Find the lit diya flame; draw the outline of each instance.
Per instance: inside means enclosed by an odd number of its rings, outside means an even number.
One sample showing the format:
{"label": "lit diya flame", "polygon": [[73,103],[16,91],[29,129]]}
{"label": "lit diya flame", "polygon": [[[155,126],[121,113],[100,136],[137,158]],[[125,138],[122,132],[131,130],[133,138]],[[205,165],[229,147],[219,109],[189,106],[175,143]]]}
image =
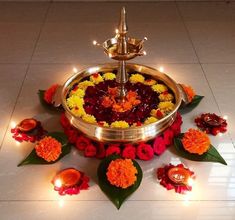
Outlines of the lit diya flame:
{"label": "lit diya flame", "polygon": [[67,195],[65,194],[72,195],[77,194],[81,191],[79,190],[88,189],[89,185],[88,186],[89,179],[85,174],[73,168],[69,168],[61,171],[53,178],[52,183],[54,186],[54,190],[59,192],[58,193],[61,195]]}
{"label": "lit diya flame", "polygon": [[181,184],[184,185],[188,185],[189,180],[191,175],[190,171],[184,168],[180,167],[174,167],[169,169],[167,174],[168,174],[169,179],[175,183],[181,185]]}

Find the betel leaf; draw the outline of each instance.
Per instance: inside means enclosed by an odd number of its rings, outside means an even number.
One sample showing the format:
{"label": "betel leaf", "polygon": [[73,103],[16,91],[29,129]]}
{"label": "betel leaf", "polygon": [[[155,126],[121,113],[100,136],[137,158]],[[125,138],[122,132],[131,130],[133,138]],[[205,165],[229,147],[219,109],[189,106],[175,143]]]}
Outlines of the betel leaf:
{"label": "betel leaf", "polygon": [[101,189],[108,197],[114,204],[117,208],[118,209],[120,208],[123,203],[132,193],[136,191],[138,187],[139,187],[142,180],[142,176],[143,176],[141,167],[139,165],[135,160],[132,160],[134,165],[138,171],[137,178],[136,182],[131,186],[125,189],[124,189],[111,185],[107,179],[106,175],[107,169],[111,161],[115,160],[122,157],[116,155],[112,155],[108,157],[101,161],[97,171],[98,178],[98,182],[99,186]]}
{"label": "betel leaf", "polygon": [[209,149],[206,153],[205,153],[201,155],[191,153],[185,150],[184,148],[181,139],[182,141],[183,134],[181,134],[181,135],[175,138],[174,139],[174,146],[178,154],[183,157],[189,160],[196,161],[209,162],[213,162],[220,163],[226,165],[227,165],[226,161],[223,158],[212,144]]}
{"label": "betel leaf", "polygon": [[65,156],[66,155],[70,153],[72,145],[69,143],[67,138],[65,134],[61,132],[50,132],[52,133],[48,133],[47,136],[50,136],[54,138],[59,141],[62,145],[62,152],[59,157],[56,161],[48,162],[42,158],[37,155],[35,149],[35,147],[32,151],[19,165],[18,163],[18,167],[20,166],[32,164],[51,164],[55,163]]}
{"label": "betel leaf", "polygon": [[45,90],[38,90],[38,95],[41,105],[48,110],[52,112],[59,112],[59,113],[64,111],[62,107],[61,106],[57,107],[53,106],[53,104],[49,104],[44,100],[44,96]]}
{"label": "betel leaf", "polygon": [[198,106],[198,105],[204,97],[205,96],[196,95],[195,96],[192,101],[188,104],[184,106],[180,107],[179,111],[180,111],[181,114],[187,113],[191,111]]}

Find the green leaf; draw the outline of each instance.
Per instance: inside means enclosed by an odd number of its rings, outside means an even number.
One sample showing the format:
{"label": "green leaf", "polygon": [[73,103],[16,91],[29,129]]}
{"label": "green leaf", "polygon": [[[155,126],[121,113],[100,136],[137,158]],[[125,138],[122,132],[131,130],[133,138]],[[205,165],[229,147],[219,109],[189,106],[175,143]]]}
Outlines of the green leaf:
{"label": "green leaf", "polygon": [[45,90],[38,90],[38,95],[41,105],[48,110],[52,112],[59,112],[59,113],[64,111],[62,107],[63,106],[57,107],[56,107],[51,104],[49,104],[44,100],[44,96]]}
{"label": "green leaf", "polygon": [[205,153],[201,155],[190,153],[184,149],[181,139],[183,138],[183,134],[179,134],[181,135],[175,138],[174,139],[174,144],[175,148],[179,155],[189,160],[195,161],[210,162],[215,162],[220,163],[226,165],[227,165],[226,161],[223,158],[212,144],[209,149],[206,153]]}
{"label": "green leaf", "polygon": [[198,105],[204,97],[205,96],[196,95],[195,96],[192,101],[192,102],[184,106],[180,107],[180,110],[179,110],[181,114],[187,113],[191,111],[198,106]]}
{"label": "green leaf", "polygon": [[124,189],[111,185],[107,179],[106,175],[107,169],[111,161],[122,157],[116,155],[112,155],[108,157],[101,161],[97,171],[98,178],[98,182],[99,186],[101,189],[108,197],[114,204],[117,208],[118,209],[120,208],[122,204],[132,193],[136,191],[138,187],[139,187],[142,180],[142,176],[143,176],[141,167],[139,165],[135,160],[132,160],[134,165],[138,171],[137,178],[136,182],[131,186],[125,189]]}
{"label": "green leaf", "polygon": [[61,132],[50,132],[52,133],[48,133],[47,136],[50,136],[54,138],[59,141],[62,145],[62,152],[60,156],[56,161],[48,162],[42,158],[36,155],[35,147],[32,151],[19,165],[18,163],[18,167],[21,166],[31,164],[51,164],[55,163],[65,156],[66,155],[70,153],[72,145],[68,143],[68,140],[65,134]]}

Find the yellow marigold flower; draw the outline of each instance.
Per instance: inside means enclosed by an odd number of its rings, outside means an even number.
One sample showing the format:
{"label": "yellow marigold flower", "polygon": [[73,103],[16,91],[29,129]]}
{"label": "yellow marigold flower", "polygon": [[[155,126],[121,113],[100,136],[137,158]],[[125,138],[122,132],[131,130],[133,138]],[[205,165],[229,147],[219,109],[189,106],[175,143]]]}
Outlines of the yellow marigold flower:
{"label": "yellow marigold flower", "polygon": [[130,82],[132,83],[136,83],[141,82],[139,83],[144,83],[145,79],[144,76],[143,76],[140,74],[132,74],[130,78],[129,79]]}
{"label": "yellow marigold flower", "polygon": [[83,98],[81,98],[77,96],[74,95],[70,97],[67,99],[67,104],[71,109],[77,107],[82,107],[84,103],[84,102]]}
{"label": "yellow marigold flower", "polygon": [[136,181],[138,172],[131,159],[117,159],[112,161],[111,161],[108,167],[106,174],[107,178],[111,185],[125,189],[133,185]]}
{"label": "yellow marigold flower", "polygon": [[82,82],[81,81],[78,85],[78,88],[85,90],[87,90],[85,89],[89,86],[94,86],[94,83],[90,81],[86,80]]}
{"label": "yellow marigold flower", "polygon": [[102,77],[99,73],[94,73],[96,74],[92,74],[90,77],[90,81],[94,83],[95,84],[99,84],[97,83],[103,82],[103,78]]}
{"label": "yellow marigold flower", "polygon": [[70,96],[75,95],[81,98],[83,98],[85,95],[85,91],[82,89],[79,88],[75,90],[71,90],[70,95]]}
{"label": "yellow marigold flower", "polygon": [[161,93],[158,97],[160,101],[173,101],[174,97],[172,94],[167,92],[168,93]]}
{"label": "yellow marigold flower", "polygon": [[144,84],[147,85],[151,86],[156,84],[158,82],[156,80],[152,79],[148,79],[144,81]]}
{"label": "yellow marigold flower", "polygon": [[82,119],[87,122],[90,123],[96,123],[96,118],[92,115],[86,114],[82,116]]}
{"label": "yellow marigold flower", "polygon": [[116,121],[112,123],[111,122],[111,127],[114,128],[128,128],[129,126],[129,124],[125,121]]}
{"label": "yellow marigold flower", "polygon": [[80,107],[76,107],[71,109],[71,112],[76,116],[80,117],[86,114],[86,113],[83,107],[82,106]]}
{"label": "yellow marigold flower", "polygon": [[164,101],[166,102],[161,102],[158,104],[158,108],[165,113],[168,113],[174,109],[174,104],[173,103],[169,101]]}
{"label": "yellow marigold flower", "polygon": [[167,91],[168,89],[166,85],[162,84],[157,84],[152,86],[153,91],[158,92],[156,93],[161,93]]}
{"label": "yellow marigold flower", "polygon": [[150,117],[148,117],[144,122],[144,124],[150,124],[155,122],[159,120],[158,119],[152,116]]}
{"label": "yellow marigold flower", "polygon": [[116,76],[115,74],[111,72],[106,72],[108,73],[103,74],[103,78],[106,80],[113,80],[117,77]]}

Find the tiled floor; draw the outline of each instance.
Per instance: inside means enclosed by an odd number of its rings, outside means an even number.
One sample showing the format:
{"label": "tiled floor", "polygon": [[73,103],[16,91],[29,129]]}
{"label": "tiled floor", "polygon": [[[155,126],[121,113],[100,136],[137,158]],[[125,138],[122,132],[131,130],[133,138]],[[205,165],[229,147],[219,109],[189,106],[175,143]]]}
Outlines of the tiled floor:
{"label": "tiled floor", "polygon": [[[235,84],[235,3],[228,4],[221,2],[196,2],[190,3],[182,2],[140,3],[42,3],[0,3],[0,88],[1,98],[0,143],[0,219],[91,219],[128,219],[134,217],[138,219],[198,219],[235,220],[235,151],[234,147],[235,137],[235,106],[234,102]],[[203,112],[213,112],[228,116],[229,130],[225,135],[212,138],[212,142],[228,162],[228,166],[216,164],[193,162],[177,157],[172,149],[150,162],[140,162],[144,173],[143,181],[139,190],[132,195],[118,212],[101,192],[96,183],[96,171],[99,161],[82,157],[75,151],[60,162],[49,166],[28,166],[17,168],[18,163],[33,147],[29,144],[18,145],[11,138],[10,129],[12,121],[17,122],[26,117],[35,117],[41,120],[48,130],[58,130],[59,125],[58,116],[53,116],[43,110],[37,98],[37,89],[46,88],[54,82],[63,83],[72,73],[72,69],[75,65],[79,69],[99,63],[110,62],[101,51],[90,44],[95,39],[101,41],[113,35],[118,21],[119,10],[122,5],[127,6],[130,35],[140,37],[147,36],[146,49],[149,56],[135,59],[136,63],[143,63],[156,68],[163,66],[166,73],[177,81],[192,85],[198,93],[205,96],[203,102],[193,111],[182,116],[184,120],[183,131],[194,126],[192,118]],[[165,163],[177,163],[181,161],[194,170],[198,176],[192,193],[187,196],[178,195],[172,192],[168,192],[157,183],[154,174],[155,169]],[[50,181],[55,172],[62,168],[73,166],[84,171],[92,178],[90,191],[82,192],[79,196],[60,198],[52,189]]]}

